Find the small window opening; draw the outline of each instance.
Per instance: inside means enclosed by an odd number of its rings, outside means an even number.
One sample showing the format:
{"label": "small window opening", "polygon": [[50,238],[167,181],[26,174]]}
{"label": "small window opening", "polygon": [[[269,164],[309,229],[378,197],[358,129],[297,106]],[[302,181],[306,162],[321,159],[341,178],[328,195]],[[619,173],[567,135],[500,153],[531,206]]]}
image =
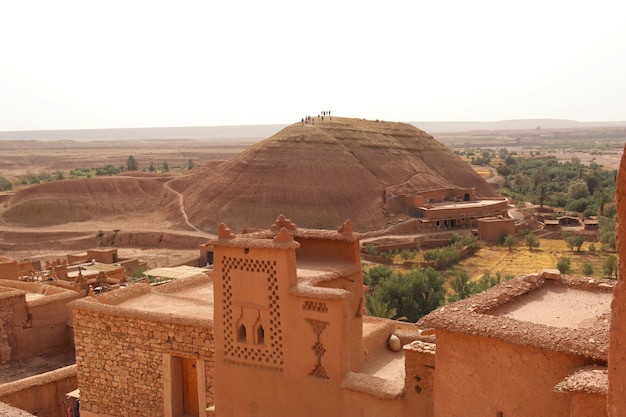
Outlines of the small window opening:
{"label": "small window opening", "polygon": [[259,325],[257,329],[257,344],[262,345],[266,344],[265,343],[264,338],[264,329],[262,325]]}
{"label": "small window opening", "polygon": [[249,254],[249,248],[244,248],[244,252],[245,254]]}
{"label": "small window opening", "polygon": [[247,339],[246,334],[246,329],[244,325],[242,324],[241,323],[237,329],[237,338],[238,342],[242,343],[246,343]]}

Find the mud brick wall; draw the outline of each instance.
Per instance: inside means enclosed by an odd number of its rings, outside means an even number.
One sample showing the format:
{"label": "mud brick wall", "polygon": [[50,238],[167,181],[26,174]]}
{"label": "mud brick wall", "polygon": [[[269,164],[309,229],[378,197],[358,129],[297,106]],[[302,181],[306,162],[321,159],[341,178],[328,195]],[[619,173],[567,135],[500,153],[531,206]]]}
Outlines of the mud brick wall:
{"label": "mud brick wall", "polygon": [[[77,388],[76,369],[76,365],[72,365],[48,372],[0,385],[0,402],[8,404],[12,406],[28,412],[35,416],[58,417],[65,417],[64,401],[67,393]],[[4,415],[0,409],[0,417]],[[13,416],[15,414],[6,414],[6,416]]]}
{"label": "mud brick wall", "polygon": [[177,323],[173,320],[164,321],[152,320],[141,317],[111,315],[107,313],[74,309],[74,328],[78,374],[78,383],[81,389],[81,410],[98,415],[125,416],[164,416],[164,392],[165,388],[164,363],[164,354],[191,356],[196,357],[205,362],[206,400],[207,405],[213,405],[213,374],[214,346],[213,331],[205,322]]}

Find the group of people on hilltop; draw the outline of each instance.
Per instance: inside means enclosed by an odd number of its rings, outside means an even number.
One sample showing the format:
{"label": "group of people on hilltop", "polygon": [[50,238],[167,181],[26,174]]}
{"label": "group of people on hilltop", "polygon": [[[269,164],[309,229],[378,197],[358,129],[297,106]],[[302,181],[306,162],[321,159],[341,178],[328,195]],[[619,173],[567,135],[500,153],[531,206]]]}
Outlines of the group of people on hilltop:
{"label": "group of people on hilltop", "polygon": [[[322,124],[324,121],[324,117],[328,116],[331,121],[332,119],[331,112],[329,111],[322,111],[317,115],[317,119],[322,121]],[[315,118],[314,116],[307,116],[301,119],[301,121],[302,125],[307,124],[314,124]]]}

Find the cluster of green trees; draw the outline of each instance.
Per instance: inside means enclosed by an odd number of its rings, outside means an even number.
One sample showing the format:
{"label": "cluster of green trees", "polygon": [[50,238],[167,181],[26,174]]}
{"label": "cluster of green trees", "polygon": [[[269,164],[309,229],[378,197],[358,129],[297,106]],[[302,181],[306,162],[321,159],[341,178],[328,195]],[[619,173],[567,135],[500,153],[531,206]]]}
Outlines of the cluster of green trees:
{"label": "cluster of green trees", "polygon": [[368,286],[369,290],[366,294],[366,302],[369,314],[380,317],[405,320],[414,322],[441,305],[444,300],[446,292],[444,287],[445,279],[441,273],[430,268],[423,270],[416,269],[406,272],[395,271],[390,267],[378,265],[371,268],[363,273],[364,284]]}
{"label": "cluster of green trees", "polygon": [[[102,167],[90,168],[81,167],[72,169],[68,172],[69,178],[91,178],[94,176],[113,176],[125,171],[135,171],[139,170],[138,161],[132,155],[127,158],[126,167],[122,166],[117,167],[113,165],[109,164]],[[59,170],[37,173],[27,172],[26,176],[20,179],[16,183],[23,185],[32,185],[54,181],[62,180],[66,178],[66,172]],[[4,177],[0,176],[0,191],[11,191],[14,186],[14,182]],[[164,161],[161,166],[161,172],[169,172],[170,168],[168,162]],[[188,159],[186,169],[191,169],[195,166],[192,159]],[[151,161],[148,171],[155,173],[156,169]]]}
{"label": "cluster of green trees", "polygon": [[[405,272],[398,271],[386,266],[378,265],[363,271],[364,284],[369,288],[366,294],[366,303],[369,314],[374,316],[414,322],[446,302],[453,302],[483,291],[500,283],[502,279],[499,272],[493,277],[488,271],[476,281],[471,281],[466,271],[459,271],[455,272],[449,282],[449,291],[445,286],[446,279],[443,273],[430,268],[423,269],[416,269]],[[504,280],[509,280],[513,276],[506,276]]]}
{"label": "cluster of green trees", "polygon": [[435,270],[443,270],[457,263],[462,259],[461,252],[462,248],[466,248],[467,254],[472,255],[481,247],[474,236],[460,236],[455,234],[450,239],[450,245],[440,248],[425,251],[423,257],[425,261],[433,262]]}
{"label": "cluster of green trees", "polygon": [[505,148],[498,151],[501,161],[495,170],[504,177],[505,181],[499,192],[504,195],[519,201],[533,201],[542,206],[546,205],[563,208],[568,211],[581,212],[587,216],[596,215],[600,216],[613,217],[615,213],[615,207],[612,203],[615,190],[616,171],[604,169],[593,161],[588,166],[582,164],[578,158],[573,158],[567,162],[560,162],[555,159],[517,158],[513,152],[509,153]]}
{"label": "cluster of green trees", "polygon": [[[457,271],[449,282],[452,292],[447,299],[448,302],[455,302],[486,290],[503,282],[499,271],[493,276],[487,271],[476,281],[471,281],[469,275],[464,271]],[[513,278],[513,275],[507,275],[503,280],[507,281]]]}

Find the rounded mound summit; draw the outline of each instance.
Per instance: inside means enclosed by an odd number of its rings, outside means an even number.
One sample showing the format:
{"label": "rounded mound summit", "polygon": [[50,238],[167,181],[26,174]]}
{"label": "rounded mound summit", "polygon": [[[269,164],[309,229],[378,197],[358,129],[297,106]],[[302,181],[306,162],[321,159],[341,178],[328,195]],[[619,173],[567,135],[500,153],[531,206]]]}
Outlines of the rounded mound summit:
{"label": "rounded mound summit", "polygon": [[296,220],[299,226],[309,228],[334,228],[349,218],[357,231],[369,231],[384,228],[397,216],[405,214],[405,197],[433,190],[455,188],[475,188],[476,197],[493,197],[498,194],[465,162],[427,133],[409,124],[333,117],[323,119],[315,118],[313,123],[296,123],[285,128],[271,137],[254,145],[232,159],[179,180],[176,188],[183,193],[189,221],[205,230],[214,231],[219,223],[224,222],[232,229],[266,227],[267,221],[283,213]]}

